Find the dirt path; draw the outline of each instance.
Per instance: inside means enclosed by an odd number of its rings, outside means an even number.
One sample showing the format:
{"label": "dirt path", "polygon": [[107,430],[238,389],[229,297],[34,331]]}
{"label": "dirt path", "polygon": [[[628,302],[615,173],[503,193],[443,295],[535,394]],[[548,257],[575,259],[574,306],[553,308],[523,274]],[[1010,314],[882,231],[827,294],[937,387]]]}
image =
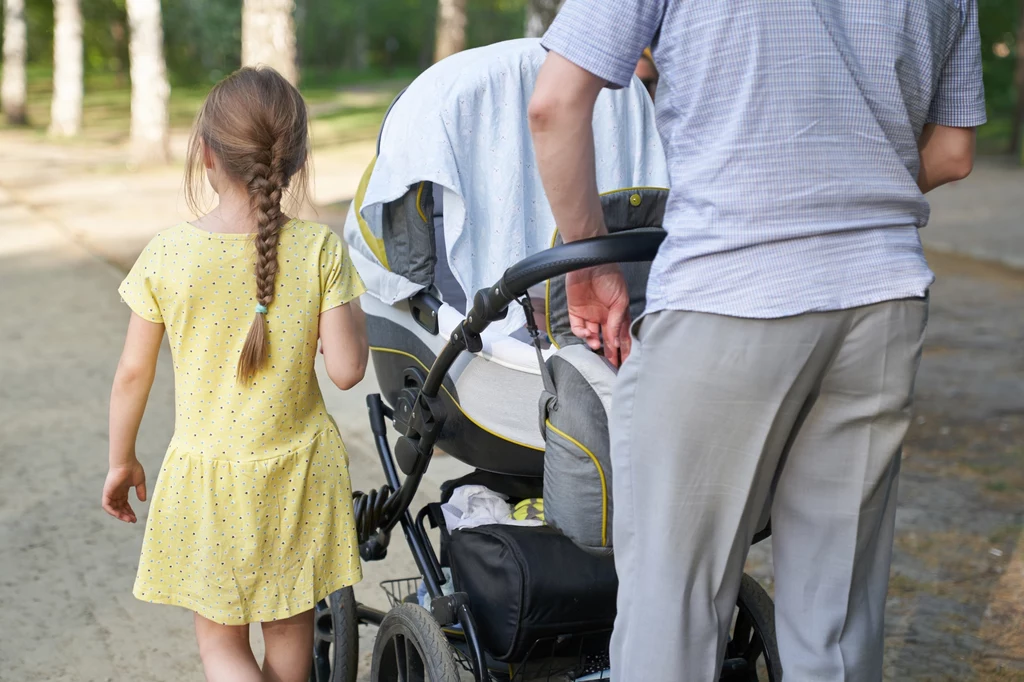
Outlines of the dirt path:
{"label": "dirt path", "polygon": [[963,254],[1024,269],[1024,168],[1009,156],[979,157],[971,175],[963,181],[940,188],[928,196],[933,214],[928,226],[920,232],[925,245],[931,249]]}

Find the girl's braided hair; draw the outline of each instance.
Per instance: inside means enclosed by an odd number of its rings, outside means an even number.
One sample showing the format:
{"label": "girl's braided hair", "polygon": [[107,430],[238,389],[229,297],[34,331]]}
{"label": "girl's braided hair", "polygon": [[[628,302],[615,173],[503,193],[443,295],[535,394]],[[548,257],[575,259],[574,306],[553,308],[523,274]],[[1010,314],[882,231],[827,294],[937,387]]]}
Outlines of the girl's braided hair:
{"label": "girl's braided hair", "polygon": [[227,174],[241,181],[247,188],[257,228],[255,236],[256,314],[245,341],[237,366],[237,379],[243,382],[256,374],[268,361],[269,347],[265,310],[274,300],[279,232],[285,218],[281,203],[286,188],[300,198],[304,197],[308,181],[309,136],[306,106],[298,90],[273,69],[266,67],[245,67],[226,77],[211,90],[198,114],[190,142],[186,175],[186,195],[190,208],[197,213],[204,180],[204,147],[219,160]]}

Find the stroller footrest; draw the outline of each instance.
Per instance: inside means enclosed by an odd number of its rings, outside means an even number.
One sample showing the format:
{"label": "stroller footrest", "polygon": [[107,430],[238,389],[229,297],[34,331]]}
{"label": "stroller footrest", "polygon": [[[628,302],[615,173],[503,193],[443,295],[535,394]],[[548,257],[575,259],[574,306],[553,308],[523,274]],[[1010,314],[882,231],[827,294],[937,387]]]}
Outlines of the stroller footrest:
{"label": "stroller footrest", "polygon": [[457,592],[452,594],[436,598],[431,601],[430,609],[433,616],[438,623],[443,626],[449,626],[458,623],[458,610],[461,605],[469,603],[468,597],[465,593]]}

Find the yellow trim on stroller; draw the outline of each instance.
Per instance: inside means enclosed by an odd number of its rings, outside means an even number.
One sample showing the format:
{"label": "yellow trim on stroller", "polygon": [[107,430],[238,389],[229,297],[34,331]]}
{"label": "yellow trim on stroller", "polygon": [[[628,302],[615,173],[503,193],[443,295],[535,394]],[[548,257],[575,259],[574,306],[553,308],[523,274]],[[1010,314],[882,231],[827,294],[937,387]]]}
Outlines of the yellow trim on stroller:
{"label": "yellow trim on stroller", "polygon": [[430,222],[424,212],[422,206],[422,195],[426,182],[421,182],[418,187],[416,198],[416,206],[419,217],[430,227]]}
{"label": "yellow trim on stroller", "polygon": [[[561,349],[553,336],[550,309],[551,283],[549,279],[545,284],[545,313],[546,331],[551,345],[557,349]],[[601,197],[621,192],[648,190],[659,191],[670,191],[669,188],[644,186],[642,187],[633,187],[611,190],[600,194]],[[555,247],[558,235],[557,226],[553,233],[551,240],[550,249]]]}
{"label": "yellow trim on stroller", "polygon": [[[531,445],[514,440],[501,435],[484,426],[468,415],[455,398],[443,384],[442,389],[465,418],[483,431],[495,437],[518,446],[543,453],[544,448]],[[407,352],[396,349],[374,346],[370,346],[370,350],[401,355],[410,358],[419,364],[425,371],[429,371],[429,368],[415,356]]]}
{"label": "yellow trim on stroller", "polygon": [[599,461],[594,454],[579,441],[554,426],[549,420],[545,420],[546,427],[555,433],[573,444],[589,456],[598,472],[600,478],[602,491],[602,547],[608,547],[607,532],[607,525],[608,495],[605,474]]}
{"label": "yellow trim on stroller", "polygon": [[353,201],[355,215],[362,235],[369,248],[383,266],[390,271],[383,239],[376,237],[360,213],[371,176],[377,160],[376,155],[368,166],[360,181]]}

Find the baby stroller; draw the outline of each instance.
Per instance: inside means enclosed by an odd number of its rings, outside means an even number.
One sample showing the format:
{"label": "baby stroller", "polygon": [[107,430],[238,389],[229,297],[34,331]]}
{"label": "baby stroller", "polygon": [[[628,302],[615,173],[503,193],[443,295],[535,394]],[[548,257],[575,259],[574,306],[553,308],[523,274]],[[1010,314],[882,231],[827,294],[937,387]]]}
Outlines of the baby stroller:
{"label": "baby stroller", "polygon": [[[641,86],[602,93],[594,114],[598,177],[609,237],[561,245],[535,170],[525,108],[544,53],[537,40],[519,40],[460,53],[425,71],[392,105],[381,128],[377,157],[365,174],[345,225],[345,239],[370,292],[363,299],[374,366],[382,394],[367,397],[370,424],[386,478],[381,489],[355,495],[360,551],[363,561],[384,560],[394,527],[401,527],[420,573],[415,579],[382,583],[392,608],[385,613],[357,603],[351,589],[341,590],[317,605],[312,681],[355,682],[359,624],[377,625],[371,672],[373,682],[451,682],[468,676],[477,681],[608,679],[608,642],[614,618],[617,586],[610,536],[612,509],[607,427],[612,368],[570,334],[563,278],[568,272],[600,264],[621,262],[630,287],[632,315],[642,312],[648,267],[662,241],[667,175],[649,98]],[[721,679],[748,682],[781,680],[772,601],[756,581],[744,575]],[[513,503],[542,501],[548,525],[491,524],[452,528],[443,506],[467,486],[482,486]],[[410,506],[436,448],[472,467],[472,473],[443,485],[437,500],[414,512]],[[393,452],[386,423],[399,433]]]}

